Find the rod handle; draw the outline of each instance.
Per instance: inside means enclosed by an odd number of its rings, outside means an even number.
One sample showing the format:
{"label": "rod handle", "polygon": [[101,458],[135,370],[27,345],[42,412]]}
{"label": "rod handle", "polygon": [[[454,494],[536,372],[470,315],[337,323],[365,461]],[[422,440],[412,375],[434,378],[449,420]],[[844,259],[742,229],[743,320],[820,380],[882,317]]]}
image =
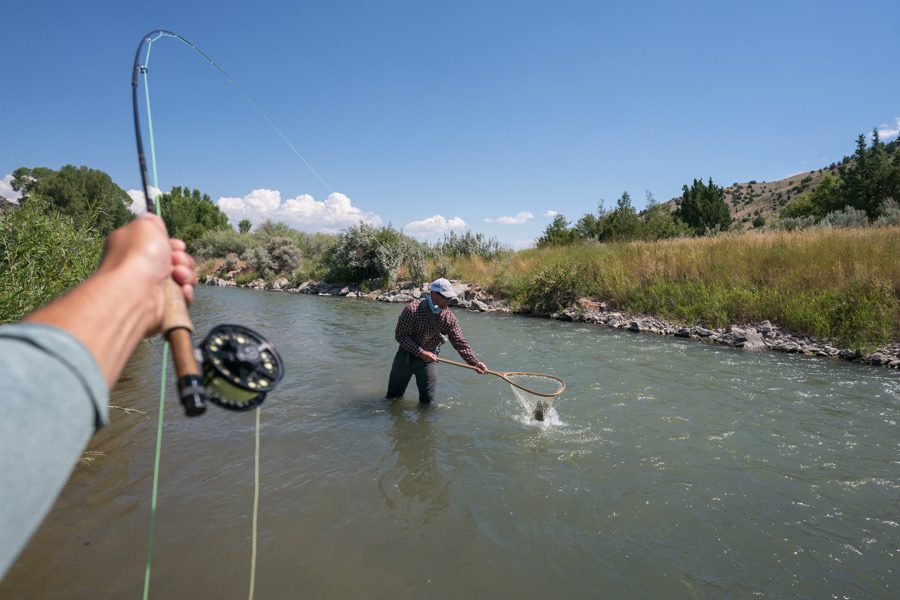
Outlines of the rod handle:
{"label": "rod handle", "polygon": [[192,338],[193,325],[190,319],[181,289],[173,279],[169,279],[165,289],[165,300],[163,320],[163,333],[170,346],[177,376],[177,383],[180,400],[188,416],[196,416],[205,412],[208,398],[194,354]]}

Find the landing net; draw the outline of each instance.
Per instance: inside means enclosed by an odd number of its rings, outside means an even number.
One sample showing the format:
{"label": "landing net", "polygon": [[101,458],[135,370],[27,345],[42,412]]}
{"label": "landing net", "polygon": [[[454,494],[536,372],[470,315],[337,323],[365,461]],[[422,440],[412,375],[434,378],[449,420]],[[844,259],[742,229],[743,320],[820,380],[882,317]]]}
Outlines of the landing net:
{"label": "landing net", "polygon": [[539,421],[543,421],[545,416],[565,388],[564,382],[553,377],[537,374],[518,374],[510,373],[504,378],[511,384],[511,388],[519,402],[527,412]]}

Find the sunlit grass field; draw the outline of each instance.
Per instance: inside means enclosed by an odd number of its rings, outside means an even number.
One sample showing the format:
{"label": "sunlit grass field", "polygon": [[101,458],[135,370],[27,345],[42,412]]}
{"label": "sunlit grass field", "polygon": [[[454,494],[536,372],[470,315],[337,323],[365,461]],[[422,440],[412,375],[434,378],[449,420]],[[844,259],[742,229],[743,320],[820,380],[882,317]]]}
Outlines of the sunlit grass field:
{"label": "sunlit grass field", "polygon": [[817,229],[793,232],[762,232],[648,242],[579,245],[519,251],[489,262],[474,258],[455,262],[453,276],[483,285],[495,293],[510,299],[517,309],[547,314],[586,296],[605,301],[625,311],[650,314],[684,324],[701,324],[713,328],[768,319],[782,327],[863,350],[900,338],[900,227],[857,229]]}

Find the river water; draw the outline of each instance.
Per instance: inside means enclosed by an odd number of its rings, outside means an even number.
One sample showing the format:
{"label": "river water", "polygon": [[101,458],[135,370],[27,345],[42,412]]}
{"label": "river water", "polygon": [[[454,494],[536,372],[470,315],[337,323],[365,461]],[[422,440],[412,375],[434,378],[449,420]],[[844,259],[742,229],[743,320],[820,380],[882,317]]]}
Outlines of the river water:
{"label": "river water", "polygon": [[[412,384],[406,398],[389,404],[383,397],[394,351],[393,330],[401,306],[347,299],[202,288],[192,312],[199,332],[221,322],[241,323],[265,332],[282,352],[289,373],[262,408],[256,598],[633,598],[842,598],[897,597],[900,580],[900,378],[896,371],[786,354],[750,353],[689,341],[544,320],[457,311],[463,330],[482,359],[493,369],[547,372],[563,377],[569,386],[544,423],[530,420],[501,379],[441,364],[437,404],[422,408]],[[112,399],[111,425],[97,435],[48,519],[0,586],[2,598],[140,597],[144,574],[162,344],[154,340],[139,347]],[[244,598],[250,589],[255,413],[232,413],[213,407],[201,418],[185,419],[170,390],[163,437],[161,480],[150,593],[157,598]]]}

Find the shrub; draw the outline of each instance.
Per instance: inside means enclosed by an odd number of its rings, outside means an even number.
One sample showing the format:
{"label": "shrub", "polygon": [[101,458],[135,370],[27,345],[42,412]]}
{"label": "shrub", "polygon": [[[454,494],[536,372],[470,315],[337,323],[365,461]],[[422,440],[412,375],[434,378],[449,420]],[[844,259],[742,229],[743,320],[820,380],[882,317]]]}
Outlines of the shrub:
{"label": "shrub", "polygon": [[820,225],[825,227],[846,228],[854,228],[867,227],[870,223],[865,211],[846,206],[843,210],[830,212],[821,220]]}
{"label": "shrub", "polygon": [[241,256],[251,247],[258,244],[252,234],[240,234],[231,229],[218,229],[216,230],[208,230],[193,242],[191,250],[194,256],[199,260],[225,257],[229,252]]}
{"label": "shrub", "polygon": [[0,211],[0,323],[15,321],[87,278],[99,264],[103,239],[95,230],[86,225],[75,226],[72,218],[49,209],[42,201],[32,200],[19,208]]}
{"label": "shrub", "polygon": [[580,270],[575,264],[558,263],[543,267],[527,285],[524,291],[523,304],[526,309],[535,314],[550,314],[568,306],[575,302],[582,294],[580,290],[582,281]]}
{"label": "shrub", "polygon": [[272,237],[267,240],[265,246],[268,254],[274,266],[273,269],[276,274],[285,274],[293,272],[299,264],[301,257],[301,252],[291,239],[283,237]]}
{"label": "shrub", "polygon": [[267,250],[262,246],[257,246],[247,250],[242,257],[251,270],[263,276],[269,276],[274,270],[276,265],[270,256]]}

